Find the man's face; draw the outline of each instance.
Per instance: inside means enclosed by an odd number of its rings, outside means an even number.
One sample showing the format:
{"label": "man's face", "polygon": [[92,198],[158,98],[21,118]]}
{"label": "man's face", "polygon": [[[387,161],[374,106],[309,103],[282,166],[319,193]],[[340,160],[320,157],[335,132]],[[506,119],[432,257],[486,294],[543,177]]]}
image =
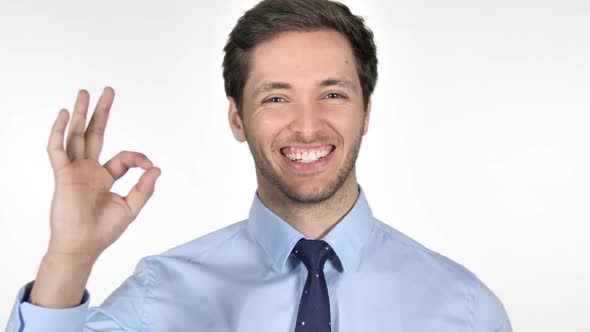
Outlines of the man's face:
{"label": "man's face", "polygon": [[249,77],[244,87],[242,103],[243,118],[239,118],[234,100],[230,98],[229,122],[235,137],[240,141],[247,140],[256,165],[259,189],[271,194],[281,194],[297,203],[318,203],[331,197],[348,181],[353,181],[356,189],[356,179],[354,168],[363,135],[367,132],[370,109],[370,103],[366,113],[363,108],[362,92],[352,51],[345,37],[339,33],[331,30],[321,30],[312,32],[286,32],[258,45],[251,54]]}

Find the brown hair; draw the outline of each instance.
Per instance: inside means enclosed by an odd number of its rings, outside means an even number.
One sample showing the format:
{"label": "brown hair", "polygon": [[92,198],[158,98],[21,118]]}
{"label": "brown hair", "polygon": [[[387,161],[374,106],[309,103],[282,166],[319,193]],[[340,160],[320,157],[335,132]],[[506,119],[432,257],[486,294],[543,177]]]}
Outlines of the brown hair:
{"label": "brown hair", "polygon": [[355,58],[357,71],[363,94],[363,103],[366,111],[369,97],[373,92],[377,79],[377,67],[376,46],[373,39],[373,33],[364,23],[364,19],[351,13],[348,7],[341,3],[329,0],[263,0],[242,15],[231,32],[224,48],[223,74],[226,96],[233,97],[236,103],[240,117],[242,117],[242,107],[243,89],[247,80],[249,71],[249,56],[253,48],[260,43],[283,32],[292,31],[312,31],[322,29],[333,29],[343,34],[349,41]]}

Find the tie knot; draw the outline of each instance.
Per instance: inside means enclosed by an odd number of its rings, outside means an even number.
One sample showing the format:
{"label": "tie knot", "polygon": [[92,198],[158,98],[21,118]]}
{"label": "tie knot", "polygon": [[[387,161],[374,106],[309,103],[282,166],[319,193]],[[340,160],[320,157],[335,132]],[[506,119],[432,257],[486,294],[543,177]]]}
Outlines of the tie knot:
{"label": "tie knot", "polygon": [[333,252],[332,248],[328,244],[328,243],[322,240],[310,240],[302,238],[298,241],[293,250],[293,254],[299,257],[305,265],[309,271],[322,271],[326,260]]}

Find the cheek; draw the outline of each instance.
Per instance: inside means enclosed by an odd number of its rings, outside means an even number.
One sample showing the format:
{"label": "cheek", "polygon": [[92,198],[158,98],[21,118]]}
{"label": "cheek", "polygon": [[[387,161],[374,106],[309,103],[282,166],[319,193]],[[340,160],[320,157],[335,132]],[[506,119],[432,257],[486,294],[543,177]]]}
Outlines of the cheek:
{"label": "cheek", "polygon": [[351,140],[358,136],[362,129],[363,125],[364,117],[362,116],[348,114],[350,116],[344,116],[341,112],[340,114],[336,114],[330,118],[330,122],[336,131],[342,136],[344,140],[346,145],[350,144]]}
{"label": "cheek", "polygon": [[270,147],[277,135],[286,124],[286,117],[275,111],[261,111],[253,117],[249,127],[249,131],[262,146],[263,144],[263,148]]}
{"label": "cheek", "polygon": [[261,112],[257,120],[257,123],[258,121],[260,127],[265,128],[270,131],[274,128],[280,127],[285,118],[284,113],[283,115],[279,112],[268,111],[268,112]]}

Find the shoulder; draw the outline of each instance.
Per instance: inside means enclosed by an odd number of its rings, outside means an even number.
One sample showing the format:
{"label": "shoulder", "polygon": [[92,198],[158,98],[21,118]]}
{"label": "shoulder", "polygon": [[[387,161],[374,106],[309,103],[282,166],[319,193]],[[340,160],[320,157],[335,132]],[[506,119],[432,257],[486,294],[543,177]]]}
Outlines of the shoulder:
{"label": "shoulder", "polygon": [[512,332],[511,324],[505,307],[501,301],[495,293],[479,279],[477,278],[473,292],[473,298],[472,305],[474,332],[483,332],[491,330],[501,332]]}
{"label": "shoulder", "polygon": [[387,254],[391,259],[391,264],[404,271],[410,283],[419,283],[429,289],[430,295],[438,294],[448,298],[457,293],[463,299],[470,316],[474,331],[491,331],[512,332],[510,322],[504,306],[498,297],[475,273],[456,261],[429,248],[396,229],[376,219],[376,239],[380,246],[387,248]]}
{"label": "shoulder", "polygon": [[243,233],[246,229],[246,224],[247,220],[243,220],[238,222],[233,223],[221,228],[200,236],[194,239],[171,248],[157,255],[145,257],[148,259],[167,258],[175,258],[190,261],[198,260],[203,255],[215,250],[233,238]]}
{"label": "shoulder", "polygon": [[454,279],[466,282],[473,282],[476,278],[475,274],[461,264],[450,258],[431,249],[414,239],[389,225],[379,220],[375,219],[375,234],[378,245],[386,248],[391,257],[398,263],[409,264],[408,267],[422,270],[431,274],[445,275]]}

